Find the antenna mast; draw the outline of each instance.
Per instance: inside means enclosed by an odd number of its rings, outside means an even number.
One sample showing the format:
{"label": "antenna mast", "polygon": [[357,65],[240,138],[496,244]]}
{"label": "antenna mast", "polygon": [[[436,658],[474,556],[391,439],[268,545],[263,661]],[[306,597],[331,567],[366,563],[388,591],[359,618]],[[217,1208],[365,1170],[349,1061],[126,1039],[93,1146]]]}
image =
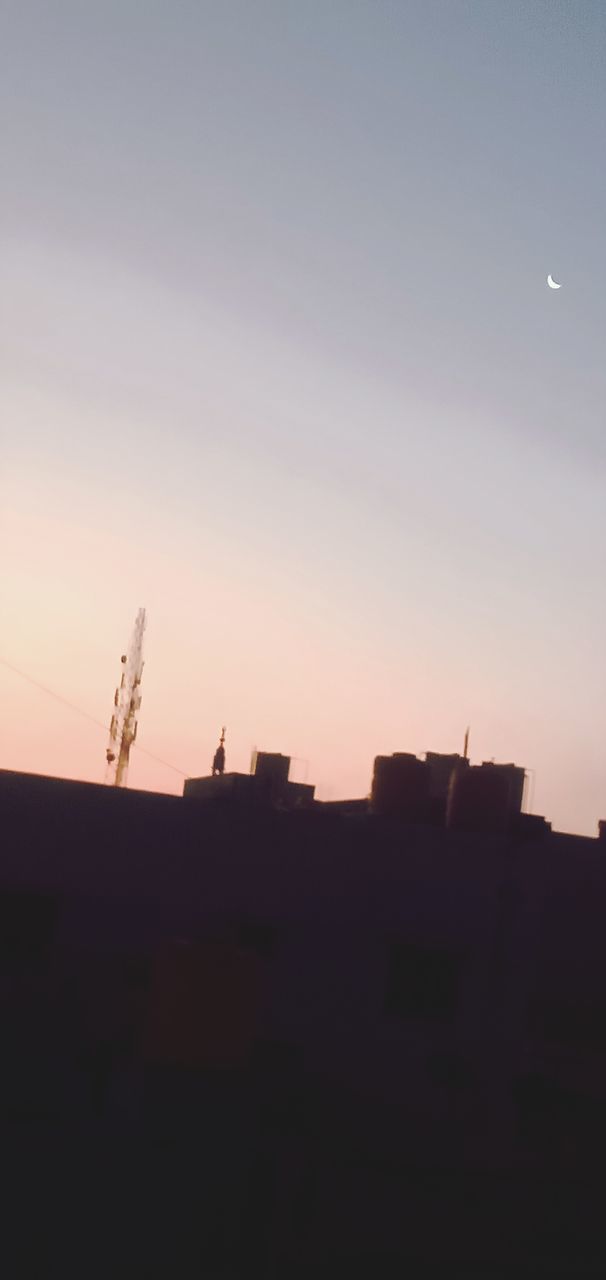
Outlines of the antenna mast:
{"label": "antenna mast", "polygon": [[220,742],[213,759],[212,772],[212,776],[224,774],[225,765],[225,742],[226,726],[222,727]]}
{"label": "antenna mast", "polygon": [[121,787],[126,786],[131,744],[135,741],[137,730],[137,716],[141,703],[140,687],[143,668],[143,635],[146,624],[146,616],[145,609],[139,609],[128,653],[121,656],[122,671],[121,680],[114,697],[114,710],[110,727],[108,746],[106,752],[107,769],[106,774],[106,784]]}

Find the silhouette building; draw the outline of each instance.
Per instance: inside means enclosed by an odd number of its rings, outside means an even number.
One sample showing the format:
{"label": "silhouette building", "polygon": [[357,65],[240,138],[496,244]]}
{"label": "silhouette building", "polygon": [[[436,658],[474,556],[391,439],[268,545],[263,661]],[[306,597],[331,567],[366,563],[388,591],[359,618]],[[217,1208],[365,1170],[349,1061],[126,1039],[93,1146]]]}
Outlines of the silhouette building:
{"label": "silhouette building", "polygon": [[603,822],[596,840],[554,832],[546,821],[521,813],[520,777],[511,766],[472,765],[457,757],[395,755],[375,760],[370,801],[325,805],[289,781],[288,757],[258,754],[253,775],[227,774],[187,781],[182,798],[0,771],[0,992],[4,1045],[0,1065],[3,1154],[7,1174],[6,1222],[19,1187],[25,1186],[32,1229],[18,1234],[24,1275],[34,1246],[51,1263],[73,1251],[74,1274],[265,1276],[446,1274],[582,1276],[584,1258],[606,1259],[602,1172],[606,1125],[606,867]]}
{"label": "silhouette building", "polygon": [[289,781],[290,757],[277,753],[256,752],[253,761],[253,769],[250,774],[234,773],[225,773],[213,767],[213,776],[188,779],[184,785],[184,798],[205,802],[247,805],[276,805],[286,808],[301,808],[311,805],[314,799],[315,787],[305,784]]}

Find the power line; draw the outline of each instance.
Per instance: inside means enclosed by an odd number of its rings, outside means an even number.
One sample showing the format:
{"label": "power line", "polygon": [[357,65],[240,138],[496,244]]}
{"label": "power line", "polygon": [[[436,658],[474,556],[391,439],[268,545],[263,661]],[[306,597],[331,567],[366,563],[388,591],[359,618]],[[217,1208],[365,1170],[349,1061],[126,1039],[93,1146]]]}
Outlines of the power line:
{"label": "power line", "polygon": [[[7,660],[0,656],[0,663],[23,679],[84,718],[93,723],[107,733],[108,726],[89,713],[18,668]],[[144,755],[185,778],[191,776],[164,760],[153,754],[136,742],[134,742],[134,746]]]}

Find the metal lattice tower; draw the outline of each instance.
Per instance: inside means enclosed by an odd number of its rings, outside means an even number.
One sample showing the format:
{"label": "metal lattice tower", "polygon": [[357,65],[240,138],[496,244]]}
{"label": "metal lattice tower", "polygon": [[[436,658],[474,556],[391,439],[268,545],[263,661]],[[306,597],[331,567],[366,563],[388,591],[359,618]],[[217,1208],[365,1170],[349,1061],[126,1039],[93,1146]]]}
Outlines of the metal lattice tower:
{"label": "metal lattice tower", "polygon": [[121,656],[122,670],[121,680],[114,697],[114,710],[110,727],[106,759],[107,763],[106,784],[121,787],[126,786],[131,744],[135,741],[137,730],[137,717],[141,702],[140,686],[143,668],[143,635],[146,624],[146,614],[144,609],[139,609],[128,653]]}

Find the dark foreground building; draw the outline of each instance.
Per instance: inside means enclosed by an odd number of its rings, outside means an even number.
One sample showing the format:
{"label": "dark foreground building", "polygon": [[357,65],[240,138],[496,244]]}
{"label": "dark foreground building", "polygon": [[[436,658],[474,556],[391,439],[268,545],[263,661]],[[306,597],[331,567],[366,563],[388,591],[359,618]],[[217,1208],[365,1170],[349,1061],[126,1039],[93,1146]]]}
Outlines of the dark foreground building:
{"label": "dark foreground building", "polygon": [[[482,796],[504,797],[492,772],[448,800],[446,784],[426,787],[414,821],[360,805],[280,805],[243,790],[240,804],[225,774],[225,793],[177,798],[4,772],[0,774],[0,944],[2,1164],[6,1182],[3,1231],[14,1252],[5,1274],[152,1277],[437,1277],[602,1276],[606,1263],[604,1150],[606,1142],[606,847],[604,841],[557,834],[543,822],[500,816],[489,831]],[[393,806],[392,765],[372,804]],[[470,830],[477,793],[482,830]],[[505,773],[508,797],[518,792],[516,775]]]}

